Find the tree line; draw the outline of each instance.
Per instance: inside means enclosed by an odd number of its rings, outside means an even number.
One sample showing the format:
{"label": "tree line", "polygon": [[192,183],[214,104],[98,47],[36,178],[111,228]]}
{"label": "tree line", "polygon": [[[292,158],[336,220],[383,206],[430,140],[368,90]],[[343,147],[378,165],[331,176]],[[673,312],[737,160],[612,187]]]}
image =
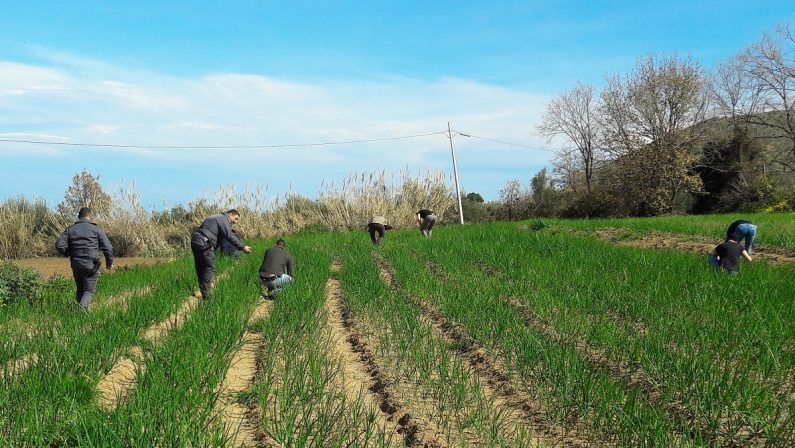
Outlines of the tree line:
{"label": "tree line", "polygon": [[[750,210],[786,211],[795,209],[795,41],[790,26],[780,26],[708,72],[693,57],[647,55],[637,59],[633,68],[626,73],[607,76],[601,89],[581,81],[550,101],[536,132],[559,145],[551,172],[544,169],[524,188],[515,180],[504,185],[498,203],[490,204],[501,218],[518,219],[534,216],[595,217],[616,216],[649,216],[673,213],[702,213]],[[471,201],[463,207],[478,207]]]}

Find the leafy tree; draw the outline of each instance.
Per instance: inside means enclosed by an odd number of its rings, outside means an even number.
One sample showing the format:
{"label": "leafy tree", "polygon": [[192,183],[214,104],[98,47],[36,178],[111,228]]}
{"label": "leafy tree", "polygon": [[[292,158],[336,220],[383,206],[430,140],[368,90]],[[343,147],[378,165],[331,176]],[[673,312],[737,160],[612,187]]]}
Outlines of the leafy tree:
{"label": "leafy tree", "polygon": [[473,192],[465,195],[466,199],[471,201],[483,203],[484,201],[483,197],[478,193]]}
{"label": "leafy tree", "polygon": [[62,216],[69,217],[76,217],[80,208],[89,206],[96,215],[101,215],[106,213],[110,210],[112,203],[111,197],[103,190],[99,182],[99,176],[94,176],[85,169],[73,176],[72,183],[67,189],[64,194],[64,199],[58,204],[57,209]]}

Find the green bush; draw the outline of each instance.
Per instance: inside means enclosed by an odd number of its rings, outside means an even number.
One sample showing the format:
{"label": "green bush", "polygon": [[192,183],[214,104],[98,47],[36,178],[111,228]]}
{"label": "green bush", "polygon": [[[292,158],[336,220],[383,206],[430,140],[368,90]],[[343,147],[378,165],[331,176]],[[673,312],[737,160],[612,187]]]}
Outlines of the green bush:
{"label": "green bush", "polygon": [[13,303],[24,303],[33,304],[40,300],[45,289],[45,283],[41,276],[35,271],[30,269],[24,268],[10,262],[7,262],[0,265],[0,306]]}

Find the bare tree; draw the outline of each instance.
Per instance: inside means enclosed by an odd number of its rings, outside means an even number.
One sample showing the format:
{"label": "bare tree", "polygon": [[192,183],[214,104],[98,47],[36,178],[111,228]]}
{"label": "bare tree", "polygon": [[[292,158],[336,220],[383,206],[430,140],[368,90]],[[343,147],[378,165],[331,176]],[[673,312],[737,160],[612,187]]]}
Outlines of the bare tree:
{"label": "bare tree", "polygon": [[698,124],[706,118],[707,108],[706,84],[698,63],[689,58],[683,59],[673,56],[661,59],[653,55],[638,59],[634,71],[623,78],[615,77],[607,79],[607,85],[601,96],[601,117],[604,134],[603,144],[609,148],[609,152],[626,163],[642,161],[644,166],[651,168],[642,186],[642,195],[652,213],[671,212],[684,190],[698,190],[701,181],[688,171],[694,156],[692,147],[700,137]]}
{"label": "bare tree", "polygon": [[795,169],[795,38],[790,28],[787,26],[778,28],[773,34],[767,34],[758,42],[748,47],[739,59],[743,65],[743,72],[747,82],[746,89],[752,99],[747,106],[744,118],[747,123],[759,126],[764,130],[763,137],[780,142],[781,151],[774,155],[774,161],[789,169]]}
{"label": "bare tree", "polygon": [[741,54],[727,61],[718,64],[711,75],[709,84],[712,102],[718,114],[730,118],[731,123],[735,128],[741,124],[743,116],[755,108],[754,104],[755,96],[751,94],[750,84],[745,72],[746,59],[745,55]]}
{"label": "bare tree", "polygon": [[584,174],[587,191],[591,192],[593,172],[597,153],[598,120],[596,116],[597,110],[597,104],[592,85],[578,83],[572,90],[563,93],[547,104],[547,110],[542,122],[537,128],[538,132],[546,137],[549,143],[555,136],[563,136],[572,147],[563,150],[564,157],[567,153],[576,152]]}
{"label": "bare tree", "polygon": [[518,180],[514,179],[515,180],[508,181],[500,192],[500,201],[503,205],[508,220],[511,221],[518,218],[520,210],[520,203],[522,198],[521,185]]}

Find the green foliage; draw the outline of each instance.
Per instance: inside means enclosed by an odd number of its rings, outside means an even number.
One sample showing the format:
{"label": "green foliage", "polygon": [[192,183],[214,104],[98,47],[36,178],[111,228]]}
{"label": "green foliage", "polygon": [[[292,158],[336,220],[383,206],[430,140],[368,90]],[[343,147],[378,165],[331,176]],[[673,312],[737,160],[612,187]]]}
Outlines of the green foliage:
{"label": "green foliage", "polygon": [[45,283],[41,277],[36,271],[18,266],[17,264],[11,262],[7,262],[0,265],[0,305],[16,303],[21,303],[34,304],[40,300],[45,287]]}
{"label": "green foliage", "polygon": [[534,220],[529,223],[529,228],[534,231],[540,231],[545,229],[549,227],[548,223],[542,220]]}
{"label": "green foliage", "polygon": [[64,198],[57,208],[59,213],[63,216],[76,219],[79,209],[83,207],[90,207],[96,216],[101,216],[106,213],[111,209],[112,203],[111,197],[104,191],[99,181],[99,176],[95,176],[84,169],[79,173],[74,175],[72,179],[72,183],[67,189],[64,194]]}

